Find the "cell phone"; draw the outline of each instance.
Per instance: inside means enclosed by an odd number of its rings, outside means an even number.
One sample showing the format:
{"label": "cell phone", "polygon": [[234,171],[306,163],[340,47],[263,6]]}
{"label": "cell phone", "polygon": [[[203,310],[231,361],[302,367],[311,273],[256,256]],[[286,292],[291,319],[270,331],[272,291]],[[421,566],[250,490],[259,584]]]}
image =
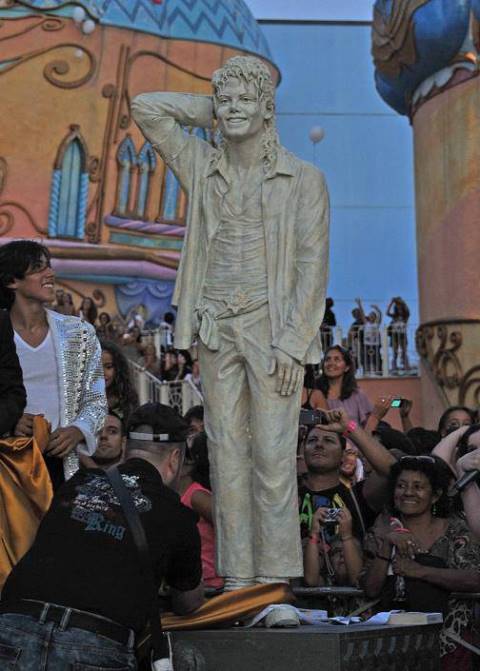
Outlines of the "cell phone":
{"label": "cell phone", "polygon": [[391,402],[391,407],[394,408],[400,408],[404,406],[405,404],[405,399],[401,398],[393,398]]}
{"label": "cell phone", "polygon": [[320,424],[328,424],[328,421],[324,411],[317,409],[312,410],[308,409],[300,409],[299,425],[314,426]]}

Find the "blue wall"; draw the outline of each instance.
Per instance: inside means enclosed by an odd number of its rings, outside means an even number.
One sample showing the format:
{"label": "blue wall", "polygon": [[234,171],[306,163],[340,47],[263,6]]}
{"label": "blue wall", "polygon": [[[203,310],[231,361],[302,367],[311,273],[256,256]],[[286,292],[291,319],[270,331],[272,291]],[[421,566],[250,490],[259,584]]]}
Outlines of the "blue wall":
{"label": "blue wall", "polygon": [[[337,321],[348,326],[355,297],[360,296],[367,305],[377,302],[383,310],[392,296],[401,295],[410,306],[412,324],[418,321],[412,134],[407,118],[399,116],[383,103],[375,90],[370,52],[370,26],[361,24],[281,23],[261,22],[275,61],[282,73],[282,81],[277,92],[278,127],[282,143],[301,158],[314,162],[326,174],[332,202],[330,272],[329,294],[334,298]],[[308,135],[311,126],[322,126],[326,137],[314,149]]]}

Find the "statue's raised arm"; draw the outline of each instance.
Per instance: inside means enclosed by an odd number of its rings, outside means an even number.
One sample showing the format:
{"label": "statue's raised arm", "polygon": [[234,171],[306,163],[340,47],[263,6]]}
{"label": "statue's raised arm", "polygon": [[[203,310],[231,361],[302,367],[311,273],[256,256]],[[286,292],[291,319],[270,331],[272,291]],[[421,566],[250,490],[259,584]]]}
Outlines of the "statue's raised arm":
{"label": "statue's raised arm", "polygon": [[193,172],[195,152],[199,150],[198,145],[205,144],[204,153],[213,149],[194,135],[190,136],[185,132],[185,128],[211,128],[213,124],[213,100],[211,96],[165,92],[139,94],[132,102],[132,113],[133,117],[145,136],[162,157],[166,163],[172,167],[180,180],[183,187],[187,188]]}

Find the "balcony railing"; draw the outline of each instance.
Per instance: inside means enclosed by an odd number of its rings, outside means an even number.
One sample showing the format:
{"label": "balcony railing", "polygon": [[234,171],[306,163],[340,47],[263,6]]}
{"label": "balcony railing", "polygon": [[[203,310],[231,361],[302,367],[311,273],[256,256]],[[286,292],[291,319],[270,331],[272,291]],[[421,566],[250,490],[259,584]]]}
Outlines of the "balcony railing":
{"label": "balcony railing", "polygon": [[[331,345],[338,344],[350,351],[356,371],[357,378],[382,378],[394,376],[409,377],[418,375],[419,358],[415,348],[415,336],[416,326],[409,324],[405,327],[395,326],[378,327],[370,325],[353,327],[346,332],[340,327],[321,327],[321,338],[324,351]],[[155,401],[174,407],[183,415],[192,405],[203,404],[203,396],[190,380],[168,382],[162,381],[144,369],[137,362],[130,362],[133,379],[141,403]],[[162,351],[172,347],[172,334],[169,328],[161,327],[156,329],[142,332],[143,339],[154,343],[159,357]]]}
{"label": "balcony railing", "polygon": [[331,345],[337,344],[349,350],[353,359],[357,377],[418,376],[418,370],[419,358],[415,348],[415,339],[416,325],[392,325],[381,327],[370,325],[352,327],[346,332],[340,327],[321,327],[321,338],[324,351]]}
{"label": "balcony railing", "polygon": [[144,369],[137,362],[129,361],[132,379],[138,395],[140,405],[149,402],[158,402],[173,407],[183,416],[193,405],[203,405],[203,396],[190,380],[185,380],[169,382],[160,380]]}

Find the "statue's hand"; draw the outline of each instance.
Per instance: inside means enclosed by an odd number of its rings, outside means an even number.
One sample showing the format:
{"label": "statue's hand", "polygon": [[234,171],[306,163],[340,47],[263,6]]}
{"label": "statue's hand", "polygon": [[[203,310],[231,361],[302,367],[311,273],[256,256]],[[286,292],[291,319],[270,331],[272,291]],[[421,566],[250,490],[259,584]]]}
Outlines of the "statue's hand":
{"label": "statue's hand", "polygon": [[298,389],[303,380],[304,368],[296,360],[281,350],[274,349],[274,359],[270,371],[272,375],[276,373],[277,377],[276,391],[283,396],[289,396]]}

